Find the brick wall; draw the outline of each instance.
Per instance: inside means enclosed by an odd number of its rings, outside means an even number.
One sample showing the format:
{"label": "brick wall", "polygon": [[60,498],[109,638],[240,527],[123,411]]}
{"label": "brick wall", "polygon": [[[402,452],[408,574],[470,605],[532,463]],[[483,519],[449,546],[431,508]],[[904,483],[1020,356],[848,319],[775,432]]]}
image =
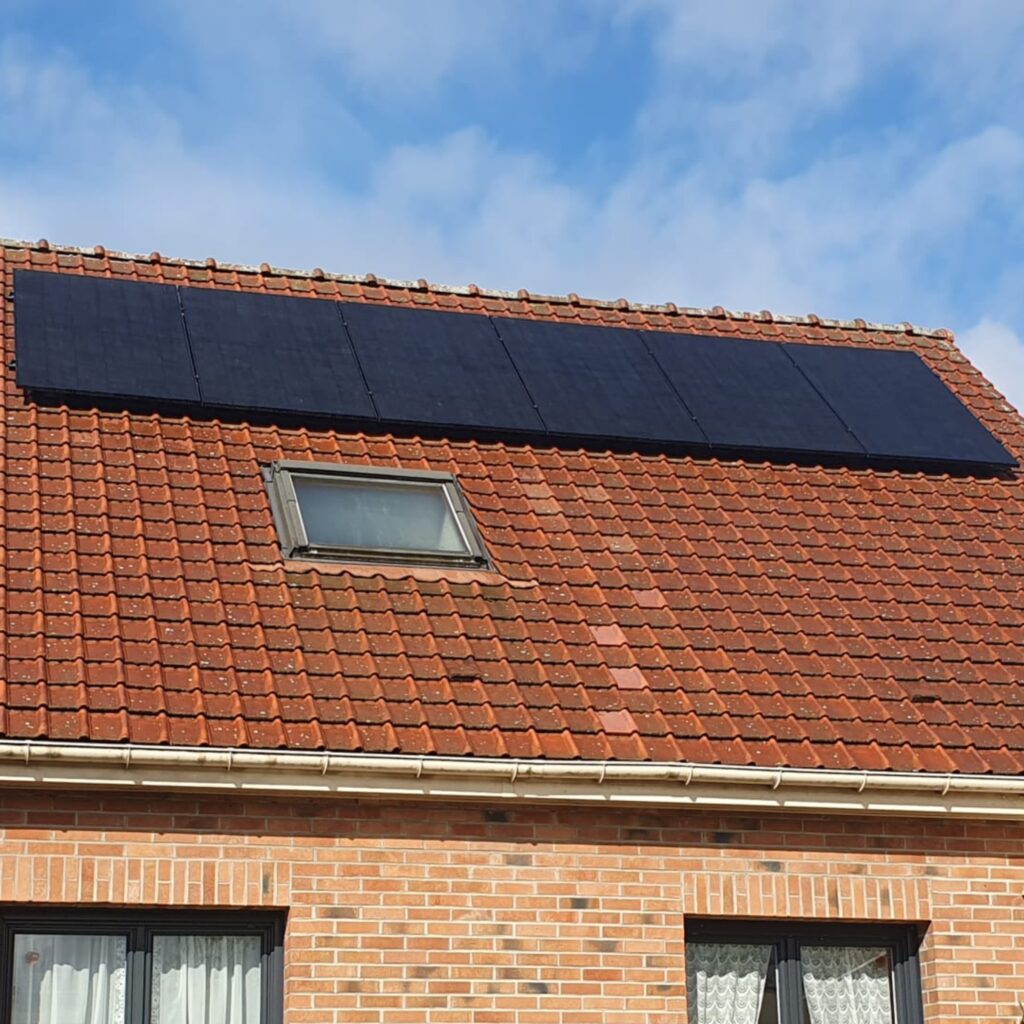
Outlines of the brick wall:
{"label": "brick wall", "polygon": [[1024,826],[909,820],[731,816],[674,811],[616,811],[206,798],[65,795],[0,791],[0,900],[7,902],[273,907],[289,909],[286,945],[286,1021],[290,1024],[374,1021],[563,1023],[685,1021],[684,914],[931,921],[922,957],[927,1021],[1015,1022],[1024,982]]}

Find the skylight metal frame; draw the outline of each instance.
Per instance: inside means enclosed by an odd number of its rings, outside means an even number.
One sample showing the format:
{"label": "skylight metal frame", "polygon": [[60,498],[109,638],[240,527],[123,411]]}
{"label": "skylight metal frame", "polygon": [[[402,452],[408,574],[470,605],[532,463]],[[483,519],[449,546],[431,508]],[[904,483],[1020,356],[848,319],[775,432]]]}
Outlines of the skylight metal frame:
{"label": "skylight metal frame", "polygon": [[[263,470],[283,555],[289,559],[417,566],[490,569],[492,565],[471,510],[453,474],[435,471],[385,468],[346,464],[292,460],[277,460]],[[360,482],[392,485],[398,488],[426,487],[441,490],[464,546],[462,553],[412,548],[335,546],[314,543],[309,539],[294,481],[296,477],[342,482]]]}

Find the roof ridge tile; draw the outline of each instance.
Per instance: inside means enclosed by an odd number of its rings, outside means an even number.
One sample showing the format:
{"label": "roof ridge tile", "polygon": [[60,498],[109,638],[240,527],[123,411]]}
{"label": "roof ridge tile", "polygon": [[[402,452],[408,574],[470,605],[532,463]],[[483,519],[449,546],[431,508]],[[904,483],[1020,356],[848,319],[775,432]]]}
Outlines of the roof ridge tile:
{"label": "roof ridge tile", "polygon": [[575,293],[556,295],[486,288],[474,284],[460,285],[429,283],[422,278],[416,280],[382,277],[372,273],[356,274],[328,273],[321,268],[303,269],[280,267],[264,262],[258,265],[224,262],[211,257],[196,259],[164,256],[156,251],[146,254],[110,250],[101,245],[82,247],[49,243],[45,238],[36,242],[0,237],[0,248],[77,256],[102,256],[108,261],[129,261],[146,264],[201,269],[215,269],[236,273],[257,274],[263,277],[280,277],[326,281],[383,288],[431,292],[439,296],[490,298],[585,308],[653,313],[677,317],[704,317],[736,322],[773,323],[900,335],[910,335],[951,340],[953,334],[948,328],[919,326],[909,323],[891,323],[823,317],[813,313],[802,315],[784,315],[765,310],[758,312],[729,310],[722,306],[702,307],[680,306],[671,301],[659,304],[633,302],[623,299],[611,300],[581,297]]}

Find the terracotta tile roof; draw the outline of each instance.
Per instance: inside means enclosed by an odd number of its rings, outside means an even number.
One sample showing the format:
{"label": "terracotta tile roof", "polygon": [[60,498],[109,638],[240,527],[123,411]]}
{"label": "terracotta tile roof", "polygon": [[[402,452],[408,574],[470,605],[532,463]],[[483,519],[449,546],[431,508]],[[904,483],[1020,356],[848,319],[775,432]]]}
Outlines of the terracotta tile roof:
{"label": "terracotta tile roof", "polygon": [[[28,406],[5,369],[3,453],[3,652],[0,733],[3,737],[510,757],[601,758],[960,772],[1024,773],[1024,503],[1022,479],[976,478],[396,438]],[[948,332],[898,327],[541,297],[219,265],[8,243],[2,253],[5,368],[13,347],[12,272],[19,267],[301,295],[657,328],[750,338],[914,348],[1018,457],[1024,453],[1024,422],[956,349]],[[282,562],[259,469],[277,457],[457,471],[499,570],[491,575],[340,568]]]}

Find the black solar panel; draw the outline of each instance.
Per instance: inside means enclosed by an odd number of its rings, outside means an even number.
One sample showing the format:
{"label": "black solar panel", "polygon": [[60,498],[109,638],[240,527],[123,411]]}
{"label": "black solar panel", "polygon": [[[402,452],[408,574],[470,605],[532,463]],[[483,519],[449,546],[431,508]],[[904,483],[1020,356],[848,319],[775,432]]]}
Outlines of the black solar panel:
{"label": "black solar panel", "polygon": [[470,314],[418,310],[363,304],[343,304],[343,314],[382,420],[436,425],[541,432],[544,427],[523,384],[488,317]]}
{"label": "black solar panel", "polygon": [[635,331],[631,330],[505,318],[493,321],[549,430],[556,435],[669,442],[702,445],[706,441],[696,423]]}
{"label": "black solar panel", "polygon": [[788,344],[784,349],[844,421],[871,457],[882,459],[919,460],[1009,467],[1017,464],[1013,458],[915,353],[853,347]]}
{"label": "black solar panel", "polygon": [[778,344],[648,331],[641,336],[691,410],[712,446],[760,450],[825,453],[854,453],[862,455],[864,450]]}
{"label": "black solar panel", "polygon": [[934,468],[1011,468],[1018,463],[915,353],[909,351],[751,341],[321,300],[172,286],[18,269],[14,281],[17,383],[39,402],[57,396],[94,405],[107,400],[155,410],[167,405],[206,408],[210,416],[228,408],[302,422],[378,423],[383,429],[516,439],[546,437],[549,442],[680,451],[767,454]]}
{"label": "black solar panel", "polygon": [[182,301],[204,402],[211,405],[374,420],[375,414],[336,303],[329,301],[195,288],[181,288]]}
{"label": "black solar panel", "polygon": [[199,397],[175,286],[125,282],[96,277],[18,270],[15,274],[15,297],[17,384],[28,389],[122,398],[142,398],[194,403]]}

